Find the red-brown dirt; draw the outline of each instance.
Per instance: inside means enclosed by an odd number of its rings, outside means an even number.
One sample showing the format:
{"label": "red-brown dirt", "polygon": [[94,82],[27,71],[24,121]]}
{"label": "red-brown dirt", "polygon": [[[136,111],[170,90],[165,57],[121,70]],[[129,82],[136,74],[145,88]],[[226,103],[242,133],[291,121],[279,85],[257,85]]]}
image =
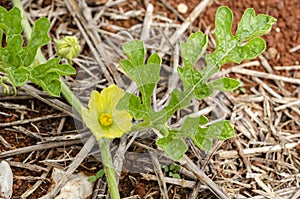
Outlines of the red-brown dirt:
{"label": "red-brown dirt", "polygon": [[[289,52],[290,49],[300,44],[300,0],[269,0],[263,1],[259,0],[245,1],[215,0],[197,19],[193,25],[204,31],[209,27],[213,31],[215,12],[219,6],[225,5],[232,9],[234,16],[234,22],[238,21],[246,8],[253,7],[257,14],[262,13],[274,16],[278,20],[276,25],[272,29],[271,33],[265,36],[267,44],[267,49],[263,55],[268,58],[269,63],[273,66],[282,66],[299,65],[300,59],[300,51]],[[14,103],[30,107],[35,103],[35,111],[28,111],[24,112],[13,109],[6,109],[1,107],[0,111],[8,115],[0,115],[0,123],[6,123],[18,120],[22,117],[29,118],[50,114],[56,111],[47,105],[34,99],[21,100],[13,101]],[[150,182],[140,179],[140,176],[124,172],[121,178],[120,189],[122,197],[138,194],[142,197],[150,190],[154,190],[159,191],[157,182]],[[31,176],[39,177],[41,173],[34,172],[29,170],[12,167],[15,176],[14,181],[14,191],[13,198],[19,198],[29,188],[37,181],[29,178]],[[17,133],[10,128],[0,128],[0,134],[12,147],[11,149],[24,147],[36,144],[37,140],[21,134]],[[41,134],[51,134],[52,129],[56,128],[59,125],[60,119],[50,119],[38,123],[22,125],[28,129],[34,131],[36,130],[35,125],[39,129]],[[37,162],[43,160],[45,155],[51,152],[48,150],[37,154],[32,157],[28,154],[17,155],[10,159],[11,161],[22,162],[24,161],[39,164],[44,167],[48,166]],[[168,9],[164,5],[161,1],[151,0],[154,6],[154,13],[159,13],[175,20],[175,23],[181,24],[183,22]],[[28,199],[34,199],[43,196],[48,190],[51,184],[51,180],[49,174],[42,184]],[[185,3],[188,7],[188,12],[182,16],[186,17],[199,2],[198,0],[171,0],[167,2],[175,8],[180,3]],[[125,10],[136,9],[146,9],[142,0],[130,1],[117,6]],[[115,21],[107,19],[111,23],[128,28],[137,23],[141,23],[142,19],[136,19]],[[293,71],[278,71],[275,73],[288,77],[299,77],[299,72]],[[68,131],[75,129],[73,125],[72,121],[69,117],[63,130]],[[9,8],[13,7],[9,0],[1,1],[0,5]],[[187,195],[187,191],[179,188],[177,193],[181,193],[183,199]],[[0,152],[11,150],[0,143]],[[53,150],[51,156],[62,155],[62,152]],[[7,100],[1,95],[0,102],[12,102],[11,100]],[[49,1],[43,4],[45,7],[56,1]],[[291,90],[297,89],[286,84],[286,89]],[[80,145],[74,147],[73,153],[76,154]],[[260,71],[265,71],[260,67],[253,67],[253,69]],[[132,182],[132,175],[137,180],[137,184]],[[84,170],[91,165],[80,167],[80,170]],[[95,6],[93,0],[89,0],[91,6]],[[95,172],[98,170],[93,168],[87,172]],[[18,176],[28,177],[28,179],[22,178],[18,180]],[[32,1],[33,5],[42,1]],[[159,194],[152,196],[158,198]],[[254,85],[248,85],[249,88]],[[237,27],[235,22],[234,27]]]}

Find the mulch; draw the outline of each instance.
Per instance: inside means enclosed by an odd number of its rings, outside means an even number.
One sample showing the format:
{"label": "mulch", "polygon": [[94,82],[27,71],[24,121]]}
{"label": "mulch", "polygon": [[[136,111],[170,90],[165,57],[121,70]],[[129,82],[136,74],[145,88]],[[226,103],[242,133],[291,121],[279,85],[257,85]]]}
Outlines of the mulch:
{"label": "mulch", "polygon": [[[48,17],[52,24],[50,34],[51,38],[59,39],[66,35],[74,35],[79,38],[82,49],[81,55],[73,61],[78,73],[65,79],[69,86],[83,103],[87,103],[90,91],[96,89],[101,90],[110,84],[115,83],[129,92],[135,92],[136,88],[124,74],[118,63],[124,56],[120,49],[123,42],[141,38],[145,43],[148,53],[159,52],[163,57],[161,80],[156,89],[157,109],[163,107],[168,100],[170,90],[180,86],[174,69],[182,63],[178,47],[179,41],[187,38],[190,33],[200,30],[209,35],[209,43],[208,52],[212,52],[215,47],[215,40],[213,36],[215,11],[220,5],[227,5],[232,9],[234,16],[233,32],[246,7],[253,7],[257,14],[262,13],[274,16],[278,21],[269,34],[263,37],[267,43],[267,50],[255,60],[244,62],[240,65],[226,64],[217,75],[239,78],[243,83],[243,87],[231,93],[215,93],[211,97],[200,102],[194,101],[189,109],[178,111],[171,120],[170,126],[179,127],[185,116],[193,114],[206,115],[213,121],[221,119],[229,119],[235,128],[235,137],[225,141],[214,141],[213,149],[208,152],[201,151],[188,140],[189,150],[184,159],[175,163],[182,166],[179,172],[181,179],[171,178],[161,167],[173,163],[155,146],[155,140],[159,134],[152,130],[129,134],[121,139],[113,140],[112,153],[124,157],[124,161],[116,161],[117,171],[121,173],[119,177],[119,189],[122,198],[215,198],[222,196],[221,190],[230,198],[287,198],[296,199],[300,197],[299,181],[300,177],[300,86],[300,31],[300,1],[256,0],[251,1],[207,0],[202,2],[194,0],[124,1],[97,0],[77,1],[73,0],[55,1],[46,1],[26,1],[24,6],[30,22],[42,16]],[[17,96],[5,96],[0,90],[0,158],[8,161],[12,168],[14,176],[13,198],[37,198],[48,196],[53,198],[61,189],[61,185],[54,185],[50,175],[54,168],[65,170],[65,178],[78,171],[92,176],[102,167],[96,148],[89,144],[94,142],[82,125],[78,116],[63,98],[52,98],[30,83],[19,88]],[[95,184],[91,198],[105,198],[107,194],[106,178],[101,178]],[[53,57],[55,53],[54,42],[43,49],[47,57]],[[188,8],[187,13],[179,13],[176,6],[183,2]],[[12,7],[11,1],[2,1],[0,5],[8,8]],[[196,67],[202,67],[201,60]]]}

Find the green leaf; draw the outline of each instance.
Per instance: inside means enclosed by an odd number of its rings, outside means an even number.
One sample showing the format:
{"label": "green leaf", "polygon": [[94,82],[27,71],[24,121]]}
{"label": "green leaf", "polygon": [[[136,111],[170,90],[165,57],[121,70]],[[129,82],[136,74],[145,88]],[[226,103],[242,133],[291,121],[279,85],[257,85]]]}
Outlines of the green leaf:
{"label": "green leaf", "polygon": [[179,174],[176,173],[172,175],[172,178],[179,179],[181,178]]}
{"label": "green leaf", "polygon": [[[258,20],[260,24],[266,24],[259,28],[249,28],[253,31],[243,34],[246,28],[240,28],[239,33],[240,37],[244,40],[240,40],[231,33],[232,21],[232,11],[227,7],[224,6],[219,8],[216,14],[216,27],[215,31],[216,41],[216,49],[213,53],[205,55],[206,67],[200,72],[190,66],[201,56],[202,51],[205,47],[201,46],[197,49],[194,44],[205,40],[202,33],[196,33],[188,39],[187,43],[181,43],[181,48],[183,57],[186,67],[182,68],[178,68],[178,73],[184,85],[184,91],[174,90],[171,95],[171,100],[165,110],[160,111],[160,117],[154,118],[153,124],[160,124],[170,117],[177,110],[188,106],[192,98],[194,97],[200,100],[211,95],[213,88],[223,90],[230,90],[234,88],[236,84],[234,82],[225,80],[224,85],[220,85],[221,80],[215,83],[215,87],[206,83],[212,75],[219,71],[220,66],[228,62],[232,62],[239,63],[244,60],[252,59],[261,54],[265,48],[265,41],[257,37],[270,32],[270,28],[275,22],[277,20],[270,16],[259,17]],[[247,25],[245,18],[240,23],[240,27],[246,27]],[[244,15],[246,17],[250,14],[246,11]],[[194,53],[189,49],[194,49],[195,53]]]}
{"label": "green leaf", "polygon": [[166,165],[162,166],[162,167],[166,173],[167,172],[169,171],[169,167]]}
{"label": "green leaf", "polygon": [[126,73],[137,85],[141,93],[142,97],[142,101],[136,96],[128,93],[127,92],[119,102],[117,107],[119,110],[124,109],[128,111],[137,121],[143,119],[149,121],[149,117],[153,112],[151,108],[151,96],[157,83],[158,83],[160,76],[159,76],[161,64],[161,59],[157,53],[152,54],[148,59],[146,64],[144,64],[145,49],[142,41],[137,40],[129,42],[124,42],[123,49],[128,58],[120,61],[120,64]]}
{"label": "green leaf", "polygon": [[27,68],[23,67],[21,67],[17,69],[12,69],[8,71],[7,72],[9,78],[13,83],[15,87],[20,86],[24,84],[25,84],[28,79],[28,77],[30,73],[30,72]]}
{"label": "green leaf", "polygon": [[31,36],[26,47],[23,47],[22,27],[21,22],[22,18],[18,8],[14,8],[9,11],[2,7],[0,7],[0,31],[1,45],[4,33],[6,37],[6,47],[0,46],[0,53],[1,71],[6,72],[10,81],[13,85],[15,87],[25,84],[28,79],[40,86],[51,95],[55,96],[59,96],[61,88],[60,76],[75,74],[76,72],[74,68],[67,64],[59,64],[60,59],[54,59],[50,60],[45,63],[35,66],[35,59],[37,51],[39,48],[47,44],[50,40],[48,33],[51,24],[47,18],[41,18],[35,21]]}
{"label": "green leaf", "polygon": [[183,83],[183,90],[175,89],[172,91],[169,103],[163,111],[155,112],[151,107],[151,96],[154,89],[159,80],[159,73],[161,62],[160,57],[156,54],[151,55],[146,64],[144,64],[145,54],[146,54],[143,42],[135,40],[124,44],[123,49],[128,58],[120,61],[120,63],[127,75],[137,84],[142,96],[142,101],[137,97],[130,94],[124,96],[120,103],[124,103],[118,108],[124,108],[129,110],[132,115],[139,119],[147,120],[147,125],[159,130],[165,136],[156,142],[165,152],[172,159],[177,160],[181,158],[188,148],[184,140],[186,138],[190,138],[199,147],[204,150],[210,150],[212,143],[211,139],[227,139],[233,136],[234,132],[232,127],[228,121],[224,121],[218,122],[208,125],[208,119],[204,116],[194,118],[186,117],[180,129],[170,130],[166,123],[174,113],[178,110],[189,106],[192,98],[201,100],[210,96],[214,90],[226,91],[230,91],[236,88],[240,85],[239,81],[228,78],[222,78],[209,82],[210,77],[220,70],[220,66],[229,62],[240,63],[245,60],[253,59],[259,55],[265,50],[266,44],[264,40],[258,37],[269,32],[276,19],[266,15],[258,15],[257,17],[252,9],[246,10],[238,26],[237,34],[233,35],[231,31],[233,15],[229,8],[224,6],[219,8],[216,14],[216,27],[215,31],[216,43],[216,48],[214,52],[205,56],[206,66],[201,72],[192,67],[203,54],[206,49],[208,40],[206,35],[201,32],[193,33],[187,40],[187,42],[181,42],[180,47],[182,56],[184,63],[184,68],[178,67],[178,73]]}
{"label": "green leaf", "polygon": [[147,116],[148,114],[144,105],[141,104],[140,98],[135,95],[129,93],[125,93],[123,97],[119,100],[117,107],[118,110],[126,110],[132,115],[135,120],[140,120]]}
{"label": "green leaf", "polygon": [[191,138],[196,145],[200,148],[206,151],[208,151],[211,149],[212,145],[211,138],[222,140],[225,140],[233,137],[234,135],[234,130],[229,121],[225,120],[224,121],[220,121],[212,124],[208,127],[203,127],[205,128],[200,127],[198,128],[198,132],[192,137]]}
{"label": "green leaf", "polygon": [[212,92],[205,82],[202,81],[202,76],[200,72],[193,68],[190,69],[186,67],[182,68],[178,68],[178,73],[185,86],[185,90],[189,90],[191,94],[189,95],[192,97],[194,97],[198,99],[199,100],[201,100],[208,97],[212,94]]}
{"label": "green leaf", "polygon": [[201,125],[205,125],[209,122],[208,118],[202,115],[199,117],[199,124]]}
{"label": "green leaf", "polygon": [[31,75],[36,78],[41,77],[47,76],[48,73],[50,73],[54,72],[61,76],[66,75],[71,75],[76,73],[76,71],[73,67],[68,64],[59,64],[60,58],[54,58],[50,60],[49,60],[45,63],[34,67],[32,70]]}
{"label": "green leaf", "polygon": [[131,62],[132,61],[130,61],[126,59],[122,59],[124,60],[120,60],[120,64],[127,75],[131,78],[129,71],[132,71],[130,70],[134,69],[134,67]]}
{"label": "green leaf", "polygon": [[137,77],[136,82],[142,94],[143,100],[144,105],[145,103],[146,108],[150,109],[151,103],[151,97],[155,87],[158,82],[160,78],[159,74],[160,74],[161,63],[162,61],[160,57],[157,53],[154,53],[148,58],[147,63],[145,66],[141,67],[142,73],[141,71],[135,76]]}
{"label": "green leaf", "polygon": [[180,135],[182,137],[187,137],[191,138],[195,136],[198,132],[199,124],[199,117],[194,118],[190,117],[186,117],[184,120],[182,125],[179,131],[178,130],[178,135]]}
{"label": "green leaf", "polygon": [[177,138],[172,135],[175,135],[177,133],[173,131],[171,131],[168,136],[169,137],[164,137],[157,140],[156,143],[157,145],[163,149],[167,156],[173,159],[174,160],[178,160],[182,158],[184,154],[188,149],[188,148],[185,142],[182,138]]}
{"label": "green leaf", "polygon": [[205,51],[207,46],[208,40],[207,36],[201,32],[198,32],[191,34],[186,43],[182,42],[180,43],[180,47],[182,55],[185,65],[185,67],[183,68],[178,67],[178,73],[184,85],[184,89],[190,91],[186,97],[186,101],[189,101],[192,97],[196,97],[199,101],[200,100],[207,97],[211,95],[211,92],[205,82],[202,81],[202,74],[192,67],[195,63],[202,55]]}
{"label": "green leaf", "polygon": [[88,177],[87,180],[89,182],[94,182],[98,179],[102,177],[105,173],[104,169],[99,170],[96,174],[96,175]]}
{"label": "green leaf", "polygon": [[13,35],[9,41],[7,41],[7,46],[4,48],[0,47],[0,56],[2,63],[2,65],[4,69],[6,72],[10,70],[16,70],[19,66],[20,68],[20,57],[17,55],[21,52],[22,48],[23,40],[21,36],[22,35]]}
{"label": "green leaf", "polygon": [[240,22],[239,22],[236,36],[233,35],[231,31],[232,25],[232,19],[233,17],[232,12],[227,6],[222,6],[217,10],[216,17],[215,25],[216,49],[213,53],[206,55],[205,58],[207,64],[206,68],[202,71],[203,79],[207,80],[215,73],[219,70],[220,66],[224,64],[229,62],[240,63],[245,60],[253,59],[259,55],[265,50],[266,46],[265,41],[257,37],[268,33],[271,29],[272,25],[276,22],[276,19],[270,16],[265,15],[261,15],[255,16],[254,9],[247,9],[244,13]]}
{"label": "green leaf", "polygon": [[60,76],[65,75],[71,75],[76,73],[76,70],[71,66],[67,64],[59,64],[59,58],[55,58],[50,60],[43,64],[34,67],[31,72],[29,79],[36,84],[40,86],[47,92],[51,95],[54,96],[59,96],[61,91],[61,87]]}
{"label": "green leaf", "polygon": [[87,181],[90,182],[95,182],[98,178],[95,176],[91,176],[87,178]]}
{"label": "green leaf", "polygon": [[[212,124],[207,127],[199,126],[207,124],[208,120],[205,116],[201,116],[194,118],[190,117],[186,117],[180,129],[178,130],[171,130],[169,135],[165,136],[166,137],[161,138],[157,144],[164,150],[166,154],[174,160],[179,160],[174,158],[182,157],[185,152],[184,146],[186,146],[183,139],[186,138],[190,138],[195,144],[197,146],[201,149],[208,151],[212,148],[212,143],[211,138],[216,139],[225,140],[234,137],[234,130],[229,121],[220,121]],[[175,152],[176,148],[180,149],[179,151]],[[172,149],[171,145],[175,145]],[[173,153],[176,153],[175,156]]]}
{"label": "green leaf", "polygon": [[136,40],[129,42],[125,42],[122,47],[124,53],[126,54],[133,66],[139,66],[144,64],[144,59],[146,51],[144,47],[144,43],[142,41],[138,40]]}
{"label": "green leaf", "polygon": [[172,170],[172,172],[175,167],[175,165],[174,164],[170,164],[170,170]]}
{"label": "green leaf", "polygon": [[[21,19],[21,14],[19,9],[15,7],[9,11],[2,7],[0,7],[0,29],[4,30],[4,31],[6,34],[6,40],[7,42],[11,40],[10,39],[16,35],[20,34],[22,32]],[[2,47],[2,42],[1,45]],[[1,35],[2,37],[2,34]]]}
{"label": "green leaf", "polygon": [[[190,104],[190,99],[186,98],[187,92],[188,92],[186,89],[186,92],[182,92],[177,89],[174,89],[171,93],[171,98],[169,103],[166,107],[166,108],[158,112],[151,112],[150,116],[150,120],[154,127],[158,130],[164,130],[164,128],[165,124],[174,113],[175,111],[189,106]],[[166,135],[169,133],[166,130],[163,132],[165,136]]]}
{"label": "green leaf", "polygon": [[204,34],[201,32],[197,32],[190,35],[186,43],[182,42],[180,44],[180,48],[181,52],[184,62],[184,66],[187,67],[192,67],[198,59],[202,56],[205,51],[207,47],[208,41],[208,36]]}
{"label": "green leaf", "polygon": [[175,173],[178,172],[181,168],[179,165],[173,163],[170,165],[170,169]]}
{"label": "green leaf", "polygon": [[98,171],[95,176],[99,179],[100,178],[105,174],[105,173],[104,169],[102,169]]}
{"label": "green leaf", "polygon": [[208,127],[206,128],[200,128],[198,135],[204,136],[204,137],[217,139],[221,140],[225,140],[233,137],[234,135],[234,130],[232,126],[229,121],[225,120],[224,121],[220,121],[212,124]]}
{"label": "green leaf", "polygon": [[202,32],[198,32],[191,35],[188,39],[186,43],[182,42],[180,44],[183,59],[185,63],[185,67],[183,68],[178,67],[178,73],[184,85],[184,91],[182,92],[175,88],[171,93],[171,98],[169,103],[166,108],[158,113],[159,117],[152,118],[153,124],[160,125],[166,123],[169,118],[173,115],[175,111],[186,107],[190,105],[190,100],[194,97],[200,100],[210,96],[212,92],[205,82],[202,81],[202,74],[191,66],[201,57],[205,50],[207,46],[207,37]]}
{"label": "green leaf", "polygon": [[271,29],[273,24],[277,21],[275,18],[262,14],[255,16],[255,12],[253,8],[249,8],[247,9],[246,9],[239,23],[238,22],[238,26],[236,34],[238,41],[242,42],[249,39],[261,36],[270,32]]}
{"label": "green leaf", "polygon": [[231,91],[237,89],[240,85],[240,81],[230,78],[222,78],[218,79],[214,81],[209,83],[208,85],[211,89],[216,90],[222,91],[225,92]]}
{"label": "green leaf", "polygon": [[144,64],[145,49],[143,42],[138,40],[135,40],[130,42],[125,42],[123,46],[123,50],[129,59],[127,60],[121,60],[120,63],[122,67],[126,73],[137,85],[142,95],[142,102],[145,106],[148,111],[151,107],[151,96],[155,87],[159,80],[159,76],[161,64],[161,59],[157,53],[152,54],[148,59],[146,64]]}
{"label": "green leaf", "polygon": [[25,66],[29,66],[34,61],[38,48],[45,45],[50,41],[50,37],[48,36],[48,32],[50,27],[50,23],[48,19],[46,18],[39,18],[34,24],[33,30],[31,35],[31,39],[29,40],[28,45],[24,48],[23,49],[22,53],[20,53],[21,58],[22,57],[24,67]]}
{"label": "green leaf", "polygon": [[43,88],[43,90],[47,92],[51,95],[53,96],[57,96],[57,98],[60,94],[61,88],[61,83],[59,79],[59,75],[57,73],[51,72],[53,73],[47,73],[47,75],[46,76],[37,78],[31,77],[30,78],[31,81]]}
{"label": "green leaf", "polygon": [[193,140],[193,141],[196,146],[203,150],[208,151],[210,150],[212,146],[212,142],[209,138],[201,136],[202,135],[197,135],[191,139]]}

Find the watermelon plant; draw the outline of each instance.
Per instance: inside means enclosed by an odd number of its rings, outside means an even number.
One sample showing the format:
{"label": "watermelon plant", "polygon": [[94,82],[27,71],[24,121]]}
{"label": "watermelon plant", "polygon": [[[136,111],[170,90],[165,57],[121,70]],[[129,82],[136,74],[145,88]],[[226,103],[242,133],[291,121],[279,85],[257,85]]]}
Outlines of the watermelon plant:
{"label": "watermelon plant", "polygon": [[[215,25],[216,48],[214,52],[205,54],[208,42],[208,36],[200,31],[190,35],[186,42],[179,43],[184,66],[178,67],[178,74],[183,84],[183,90],[176,88],[172,91],[168,105],[163,110],[155,111],[152,107],[152,94],[160,78],[160,72],[162,60],[157,52],[147,57],[143,41],[135,40],[123,43],[123,50],[127,57],[119,62],[128,77],[136,83],[142,96],[126,93],[116,85],[110,85],[100,92],[92,91],[88,107],[83,106],[61,79],[61,76],[75,75],[76,71],[71,65],[71,59],[77,56],[80,50],[77,40],[73,37],[67,37],[61,41],[56,41],[58,54],[63,58],[67,58],[68,64],[62,64],[60,57],[46,60],[38,49],[50,42],[48,32],[51,24],[47,18],[41,18],[35,21],[32,32],[28,30],[28,26],[22,27],[23,13],[16,7],[8,11],[0,6],[0,70],[7,75],[1,77],[0,81],[5,93],[9,93],[9,83],[13,88],[16,95],[16,88],[30,81],[41,87],[45,91],[53,96],[60,96],[61,92],[72,106],[81,114],[83,121],[94,135],[98,142],[101,151],[104,170],[100,172],[89,181],[95,180],[101,176],[104,171],[108,181],[110,194],[113,199],[120,198],[117,185],[109,147],[111,140],[122,136],[126,133],[149,128],[153,128],[161,132],[161,138],[157,139],[156,144],[171,158],[176,161],[181,159],[188,149],[185,139],[189,138],[201,149],[208,151],[212,146],[212,139],[225,140],[234,137],[234,130],[230,122],[226,120],[210,123],[206,116],[192,117],[186,117],[180,128],[172,128],[166,124],[175,112],[189,106],[192,99],[202,100],[212,95],[213,91],[221,91],[226,92],[234,90],[240,86],[240,81],[230,78],[222,78],[211,80],[212,76],[219,71],[221,66],[229,62],[240,63],[245,60],[253,59],[260,55],[266,48],[266,43],[260,36],[269,33],[276,19],[270,16],[262,14],[256,15],[252,8],[246,9],[237,27],[236,34],[233,36],[232,29],[233,16],[230,8],[222,6],[217,10]],[[204,70],[197,70],[194,66],[197,60],[204,56],[206,64]],[[22,36],[22,31],[26,33],[30,32],[26,45]]]}

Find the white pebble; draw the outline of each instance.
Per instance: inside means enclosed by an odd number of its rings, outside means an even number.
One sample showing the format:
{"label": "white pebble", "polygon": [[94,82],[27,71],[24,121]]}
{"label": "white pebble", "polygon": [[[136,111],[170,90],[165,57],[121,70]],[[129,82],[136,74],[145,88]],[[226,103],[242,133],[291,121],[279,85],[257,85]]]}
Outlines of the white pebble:
{"label": "white pebble", "polygon": [[181,4],[178,4],[177,9],[179,13],[183,14],[187,13],[188,9],[187,5],[183,3],[179,3]]}
{"label": "white pebble", "polygon": [[1,161],[0,166],[0,198],[3,199],[10,199],[12,195],[13,183],[13,174],[9,164],[7,162],[3,161]]}
{"label": "white pebble", "polygon": [[[87,180],[88,176],[87,176],[82,173],[72,174],[69,180],[62,188],[59,195],[54,198],[57,199],[76,199],[85,199],[92,195],[94,183],[88,182]],[[53,180],[57,183],[58,183],[65,172],[57,169],[54,169],[52,176]]]}

